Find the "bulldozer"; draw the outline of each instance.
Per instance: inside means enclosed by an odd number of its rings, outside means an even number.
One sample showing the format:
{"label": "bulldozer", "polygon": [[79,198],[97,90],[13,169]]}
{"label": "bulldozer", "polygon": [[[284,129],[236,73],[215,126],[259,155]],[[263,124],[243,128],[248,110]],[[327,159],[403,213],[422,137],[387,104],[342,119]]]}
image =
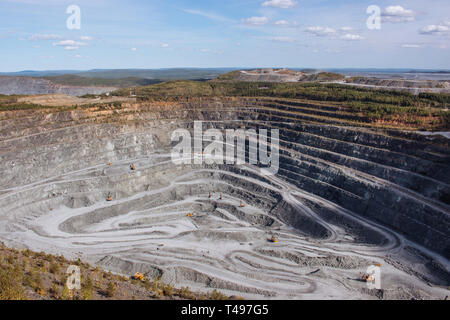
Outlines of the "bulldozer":
{"label": "bulldozer", "polygon": [[368,282],[375,283],[375,277],[373,275],[365,273],[361,273],[361,280],[366,281],[364,282]]}
{"label": "bulldozer", "polygon": [[112,201],[113,199],[111,193],[109,193],[107,197],[106,201]]}
{"label": "bulldozer", "polygon": [[134,280],[145,281],[145,275],[143,273],[137,272],[131,277]]}

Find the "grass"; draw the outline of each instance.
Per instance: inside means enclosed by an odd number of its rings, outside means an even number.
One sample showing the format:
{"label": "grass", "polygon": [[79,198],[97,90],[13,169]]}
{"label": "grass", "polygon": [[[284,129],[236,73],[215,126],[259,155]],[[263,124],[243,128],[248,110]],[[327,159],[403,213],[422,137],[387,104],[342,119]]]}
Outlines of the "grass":
{"label": "grass", "polygon": [[[112,300],[119,299],[123,300],[140,299],[230,299],[216,290],[209,294],[195,293],[188,288],[177,289],[171,284],[165,284],[157,277],[153,282],[148,279],[142,282],[132,280],[128,277],[105,271],[97,267],[93,267],[79,259],[73,260],[68,260],[62,256],[55,256],[41,252],[37,253],[29,250],[18,250],[9,248],[0,243],[0,300],[37,300],[41,299],[60,300]],[[80,267],[81,275],[81,289],[69,290],[66,284],[69,275],[65,273],[69,265],[76,265]]]}

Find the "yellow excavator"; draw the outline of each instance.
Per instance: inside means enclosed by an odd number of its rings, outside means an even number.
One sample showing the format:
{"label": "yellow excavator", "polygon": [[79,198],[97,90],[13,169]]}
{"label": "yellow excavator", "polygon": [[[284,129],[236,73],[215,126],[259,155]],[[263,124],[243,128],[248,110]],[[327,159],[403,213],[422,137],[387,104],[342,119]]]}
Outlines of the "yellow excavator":
{"label": "yellow excavator", "polygon": [[[366,282],[370,282],[375,283],[375,278],[372,274],[364,273],[360,273],[360,279]],[[383,265],[381,264],[375,264],[375,266],[380,267]]]}
{"label": "yellow excavator", "polygon": [[241,199],[239,207],[243,208],[244,206],[245,208],[245,205],[243,201]]}
{"label": "yellow excavator", "polygon": [[139,272],[136,272],[131,278],[134,280],[145,281],[145,279],[146,279],[144,274]]}
{"label": "yellow excavator", "polygon": [[133,164],[130,165],[130,170],[135,171],[136,169],[135,165]]}
{"label": "yellow excavator", "polygon": [[109,193],[107,197],[106,201],[108,201],[108,202],[113,200],[111,193]]}
{"label": "yellow excavator", "polygon": [[373,275],[365,273],[361,273],[360,277],[361,279],[362,280],[366,282],[370,282],[374,283],[375,281],[375,279]]}
{"label": "yellow excavator", "polygon": [[193,214],[191,213],[189,213],[185,216],[189,217],[193,217]]}
{"label": "yellow excavator", "polygon": [[278,243],[280,241],[278,239],[275,235],[271,237],[270,242],[274,243]]}

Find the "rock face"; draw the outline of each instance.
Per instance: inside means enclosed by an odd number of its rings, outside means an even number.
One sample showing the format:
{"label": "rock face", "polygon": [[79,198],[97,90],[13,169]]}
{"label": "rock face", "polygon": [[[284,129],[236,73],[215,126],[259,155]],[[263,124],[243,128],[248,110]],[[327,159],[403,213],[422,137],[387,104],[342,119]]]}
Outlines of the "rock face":
{"label": "rock face", "polygon": [[15,94],[19,95],[50,94],[61,93],[75,96],[79,96],[87,94],[100,94],[110,92],[115,90],[118,88],[110,87],[87,87],[65,86],[57,84],[45,79],[28,77],[0,77],[0,94],[9,95]]}
{"label": "rock face", "polygon": [[[138,104],[126,104],[116,109],[83,109],[61,112],[35,111],[0,114],[0,161],[5,169],[0,172],[0,239],[17,244],[24,244],[36,249],[74,254],[81,251],[89,259],[113,270],[129,274],[136,271],[157,273],[168,283],[175,282],[209,290],[215,288],[243,294],[247,297],[345,297],[368,297],[366,286],[353,279],[375,261],[383,264],[387,296],[394,298],[409,296],[428,298],[441,296],[441,289],[428,287],[425,282],[449,286],[450,231],[450,164],[449,141],[442,137],[431,137],[402,132],[350,127],[340,115],[324,120],[323,113],[333,111],[321,105],[307,104],[301,101],[270,99],[223,98],[219,99],[197,99],[181,103],[145,102]],[[194,120],[202,120],[204,129],[278,129],[280,138],[280,169],[275,176],[263,176],[257,166],[216,164],[174,164],[169,154],[176,143],[170,141],[170,134],[177,129],[193,130]],[[270,235],[277,235],[281,243],[269,243]],[[114,201],[105,201],[110,192]],[[132,162],[138,170],[129,170]]]}

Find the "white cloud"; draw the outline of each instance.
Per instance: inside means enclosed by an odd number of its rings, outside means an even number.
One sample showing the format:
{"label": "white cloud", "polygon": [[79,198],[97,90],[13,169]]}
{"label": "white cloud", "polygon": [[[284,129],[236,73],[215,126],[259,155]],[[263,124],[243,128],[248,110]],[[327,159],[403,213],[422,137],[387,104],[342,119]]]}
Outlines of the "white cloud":
{"label": "white cloud", "polygon": [[341,27],[340,30],[346,32],[352,31],[354,29],[352,27],[344,26],[345,27]]}
{"label": "white cloud", "polygon": [[290,42],[288,43],[296,42],[294,41],[296,40],[291,37],[285,37],[277,36],[279,37],[275,37],[269,38],[273,41],[278,42]]}
{"label": "white cloud", "polygon": [[131,51],[135,52],[136,50],[137,52],[137,48],[131,48]]}
{"label": "white cloud", "polygon": [[297,5],[298,3],[297,1],[291,0],[269,0],[262,3],[263,8],[264,7],[269,7],[282,8],[284,9],[293,7]]}
{"label": "white cloud", "polygon": [[404,44],[403,43],[402,48],[419,48],[422,46],[415,44]]}
{"label": "white cloud", "polygon": [[89,41],[94,40],[94,38],[89,36],[82,36],[81,35],[80,40],[85,41]]}
{"label": "white cloud", "polygon": [[445,35],[450,33],[450,21],[445,21],[437,25],[429,25],[421,29],[419,32],[424,35]]}
{"label": "white cloud", "polygon": [[278,20],[280,21],[276,21],[274,24],[277,26],[283,27],[288,26],[290,25],[289,21],[285,20]]}
{"label": "white cloud", "polygon": [[385,8],[381,15],[382,17],[382,21],[387,22],[399,23],[402,22],[408,22],[415,21],[415,18],[416,14],[414,11],[403,8],[402,6],[397,5],[395,6],[389,6]]}
{"label": "white cloud", "polygon": [[40,40],[57,40],[62,39],[62,36],[54,34],[34,34],[27,39],[33,41]]}
{"label": "white cloud", "polygon": [[80,46],[86,46],[87,44],[83,42],[80,42],[72,40],[64,40],[57,42],[53,43],[53,46],[60,46],[64,47],[65,50],[75,50],[79,49]]}
{"label": "white cloud", "polygon": [[353,41],[364,40],[364,37],[360,36],[361,35],[346,33],[348,34],[343,35],[341,38],[344,40]]}
{"label": "white cloud", "polygon": [[336,34],[336,30],[332,28],[327,27],[313,26],[312,27],[308,27],[306,30],[306,32],[310,33],[316,36],[322,36],[320,37],[328,36],[332,36]]}
{"label": "white cloud", "polygon": [[249,18],[244,20],[243,19],[244,23],[251,25],[263,25],[268,23],[269,21],[270,20],[266,17],[253,17]]}
{"label": "white cloud", "polygon": [[189,13],[189,14],[198,15],[208,19],[220,22],[234,22],[234,20],[228,18],[214,13],[206,12],[198,10],[188,9],[183,9],[183,11]]}
{"label": "white cloud", "polygon": [[161,47],[164,48],[168,48],[169,46],[169,44],[165,43],[161,44]]}
{"label": "white cloud", "polygon": [[223,51],[219,50],[203,49],[201,49],[200,52],[204,53],[219,54],[223,54]]}
{"label": "white cloud", "polygon": [[54,46],[83,46],[87,45],[86,43],[82,42],[80,42],[72,40],[64,40],[57,42],[53,43]]}
{"label": "white cloud", "polygon": [[78,54],[74,56],[77,58],[82,58],[82,56]]}

